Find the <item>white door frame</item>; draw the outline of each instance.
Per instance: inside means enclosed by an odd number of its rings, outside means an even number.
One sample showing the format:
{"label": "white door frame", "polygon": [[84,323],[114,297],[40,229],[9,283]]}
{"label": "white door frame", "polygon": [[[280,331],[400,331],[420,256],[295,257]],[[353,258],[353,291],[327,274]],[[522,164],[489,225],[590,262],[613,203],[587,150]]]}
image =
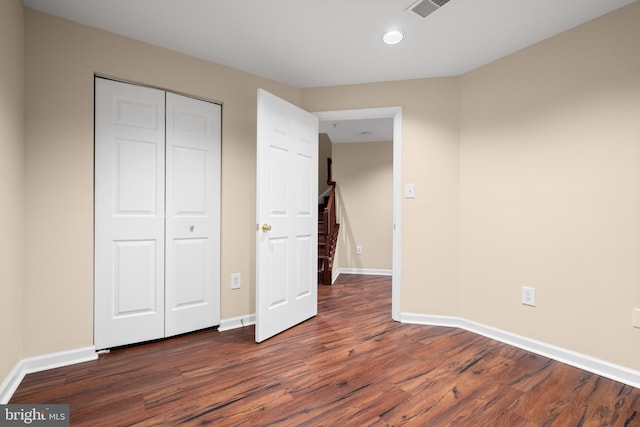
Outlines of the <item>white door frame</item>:
{"label": "white door frame", "polygon": [[402,200],[401,183],[402,177],[401,173],[402,155],[402,107],[398,106],[389,107],[343,110],[314,112],[320,121],[343,120],[351,120],[393,118],[393,218],[392,261],[392,319],[400,322],[401,284],[401,217]]}

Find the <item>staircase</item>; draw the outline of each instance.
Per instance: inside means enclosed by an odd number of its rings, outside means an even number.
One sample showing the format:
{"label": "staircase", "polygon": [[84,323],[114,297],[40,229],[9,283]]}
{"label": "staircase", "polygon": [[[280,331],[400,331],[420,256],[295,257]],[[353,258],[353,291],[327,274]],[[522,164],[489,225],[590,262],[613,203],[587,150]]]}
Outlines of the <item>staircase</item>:
{"label": "staircase", "polygon": [[332,285],[332,270],[339,229],[339,225],[336,221],[336,200],[335,193],[336,183],[332,181],[327,181],[331,188],[328,196],[325,197],[323,203],[319,204],[318,223],[318,284]]}

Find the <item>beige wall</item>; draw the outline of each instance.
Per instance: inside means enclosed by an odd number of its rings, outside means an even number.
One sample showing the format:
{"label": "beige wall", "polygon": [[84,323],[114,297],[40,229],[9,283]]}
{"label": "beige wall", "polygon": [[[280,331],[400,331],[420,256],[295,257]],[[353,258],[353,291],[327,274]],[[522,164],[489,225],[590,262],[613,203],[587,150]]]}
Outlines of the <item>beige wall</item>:
{"label": "beige wall", "polygon": [[[640,5],[636,3],[461,77],[460,213],[461,233],[460,286],[460,315],[469,319],[639,370],[640,366],[640,330],[632,327],[632,308],[640,305]],[[537,288],[537,308],[520,305],[520,289],[523,285]]]}
{"label": "beige wall", "polygon": [[22,357],[23,341],[22,292],[24,280],[24,248],[23,244],[24,224],[23,218],[24,136],[24,77],[24,23],[22,2],[18,0],[5,0],[0,3],[0,198],[0,271],[0,323],[2,330],[0,357],[0,385]]}
{"label": "beige wall", "polygon": [[[393,167],[393,146],[391,141],[386,142],[348,143],[337,143],[333,145],[333,162],[334,178],[337,183],[338,221],[341,225],[338,241],[337,258],[333,269],[345,268],[350,269],[373,269],[392,270],[392,246],[393,210],[392,189]],[[361,246],[363,250],[361,255],[356,255],[356,246]]]}
{"label": "beige wall", "polygon": [[[223,102],[222,165],[222,258],[221,263],[222,319],[255,312],[255,206],[256,110],[257,88],[262,87],[294,103],[299,103],[299,90],[218,65],[80,25],[45,14],[26,9],[27,38],[26,111],[26,200],[27,206],[25,314],[25,357],[93,345],[93,79],[95,73]],[[243,289],[230,291],[229,275],[237,272],[242,274]]]}
{"label": "beige wall", "polygon": [[379,107],[402,106],[402,183],[415,183],[416,198],[402,200],[402,274],[401,311],[408,313],[424,313],[458,315],[458,140],[459,92],[458,78],[441,78],[346,86],[302,89],[302,107],[310,111],[324,111]]}

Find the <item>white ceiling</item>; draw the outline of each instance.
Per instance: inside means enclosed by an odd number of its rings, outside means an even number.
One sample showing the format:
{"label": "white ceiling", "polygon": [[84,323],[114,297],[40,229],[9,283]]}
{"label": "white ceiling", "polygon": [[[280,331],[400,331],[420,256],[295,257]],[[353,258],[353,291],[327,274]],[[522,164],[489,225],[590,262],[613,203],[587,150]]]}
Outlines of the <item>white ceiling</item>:
{"label": "white ceiling", "polygon": [[383,119],[336,120],[326,121],[321,121],[319,125],[319,133],[328,133],[330,140],[335,143],[373,142],[393,141],[393,118],[385,118]]}
{"label": "white ceiling", "polygon": [[[635,1],[625,0],[451,0],[424,20],[406,11],[417,0],[23,0],[26,6],[88,25],[299,87],[313,87],[459,75]],[[328,134],[333,142],[390,141],[393,127],[390,120],[322,122],[319,130]],[[400,28],[407,36],[400,45],[386,46],[381,39],[383,31]]]}
{"label": "white ceiling", "polygon": [[[99,28],[299,87],[310,87],[460,75],[537,42],[635,1],[635,0],[453,0],[423,20],[405,11],[416,0],[23,0],[26,6]],[[406,41],[394,46],[383,45],[381,34],[388,29],[400,29],[406,33]]]}

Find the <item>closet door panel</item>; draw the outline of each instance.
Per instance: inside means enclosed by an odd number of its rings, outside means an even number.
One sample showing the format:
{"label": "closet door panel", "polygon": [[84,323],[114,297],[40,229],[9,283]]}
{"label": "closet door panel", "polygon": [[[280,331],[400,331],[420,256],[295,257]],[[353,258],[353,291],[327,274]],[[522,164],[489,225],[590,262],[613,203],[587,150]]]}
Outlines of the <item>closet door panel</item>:
{"label": "closet door panel", "polygon": [[96,97],[95,106],[95,259],[94,279],[95,347],[101,349],[164,337],[164,214],[165,195],[164,180],[165,142],[164,125],[165,121],[164,92],[158,90],[97,78],[95,82]]}
{"label": "closet door panel", "polygon": [[220,169],[221,143],[221,109],[219,105],[167,92],[166,159],[166,195],[167,201],[166,224],[166,335],[170,336],[219,324],[220,260]]}

